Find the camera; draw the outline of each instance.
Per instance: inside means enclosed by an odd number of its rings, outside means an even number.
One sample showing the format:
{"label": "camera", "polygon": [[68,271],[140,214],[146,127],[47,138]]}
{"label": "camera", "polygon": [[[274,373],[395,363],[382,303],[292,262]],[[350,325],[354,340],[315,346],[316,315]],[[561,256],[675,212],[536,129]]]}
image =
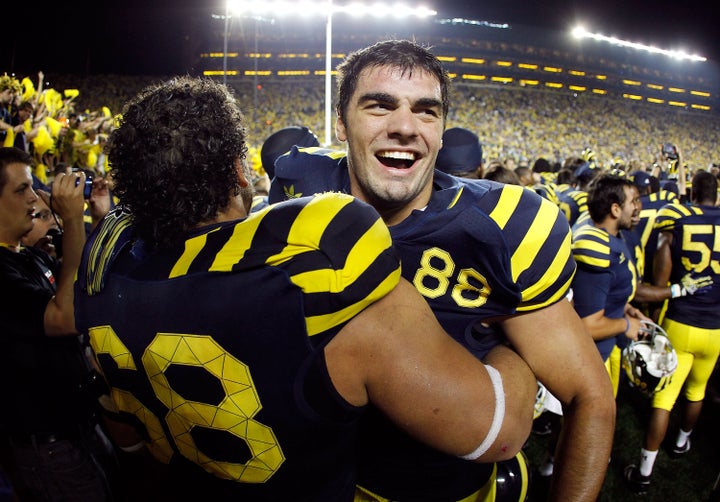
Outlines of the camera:
{"label": "camera", "polygon": [[[84,199],[89,199],[92,193],[93,184],[94,176],[92,172],[88,170],[84,169],[76,168],[72,168],[72,172],[84,172],[86,176],[83,194]],[[76,187],[80,182],[79,177],[76,181]]]}
{"label": "camera", "polygon": [[669,160],[678,160],[678,154],[676,146],[670,143],[664,143],[662,146],[662,153],[665,158]]}

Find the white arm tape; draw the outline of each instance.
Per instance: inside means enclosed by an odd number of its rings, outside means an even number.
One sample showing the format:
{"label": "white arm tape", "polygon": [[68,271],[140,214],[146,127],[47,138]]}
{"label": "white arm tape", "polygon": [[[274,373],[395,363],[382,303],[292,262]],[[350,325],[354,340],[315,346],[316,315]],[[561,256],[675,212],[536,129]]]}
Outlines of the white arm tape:
{"label": "white arm tape", "polygon": [[486,437],[478,447],[472,452],[466,455],[459,457],[467,460],[475,460],[484,454],[490,448],[497,438],[504,420],[505,410],[505,395],[501,375],[496,369],[488,365],[484,365],[490,377],[495,395],[495,409],[492,423]]}
{"label": "white arm tape", "polygon": [[119,447],[119,449],[126,453],[131,453],[136,452],[140,450],[145,446],[145,442],[141,441],[133,445],[124,447]]}

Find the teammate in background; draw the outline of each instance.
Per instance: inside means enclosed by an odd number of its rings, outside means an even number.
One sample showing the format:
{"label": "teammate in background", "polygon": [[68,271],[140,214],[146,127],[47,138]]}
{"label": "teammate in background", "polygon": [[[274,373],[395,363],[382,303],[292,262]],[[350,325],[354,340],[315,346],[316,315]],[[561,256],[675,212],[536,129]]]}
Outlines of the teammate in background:
{"label": "teammate in background", "polygon": [[[656,178],[640,169],[631,173],[633,184],[638,188],[642,207],[638,224],[632,230],[639,238],[644,254],[643,270],[645,283],[653,284],[653,262],[657,247],[658,231],[654,227],[654,223],[660,208],[669,203],[679,199],[673,192],[660,189],[660,181]],[[653,309],[648,309],[649,314]]]}
{"label": "teammate in background", "polygon": [[660,232],[654,266],[655,273],[654,280],[657,286],[681,282],[688,273],[703,274],[712,277],[713,285],[701,294],[677,297],[669,301],[665,315],[661,323],[678,355],[678,366],[669,385],[654,395],[652,401],[652,411],[641,454],[639,465],[629,465],[625,471],[626,478],[634,492],[645,493],[649,489],[650,478],[659,448],[666,435],[670,413],[682,390],[686,401],[679,431],[672,450],[674,455],[683,455],[691,449],[690,436],[700,414],[707,384],[717,361],[720,350],[720,314],[717,307],[720,300],[720,254],[717,249],[715,237],[720,220],[720,208],[716,208],[718,182],[714,176],[706,172],[695,174],[692,183],[692,204],[687,207],[674,202],[661,209],[654,226]]}
{"label": "teammate in background", "polygon": [[593,175],[596,171],[589,168],[589,163],[585,161],[580,157],[568,157],[563,163],[562,169],[558,172],[556,193],[558,197],[558,204],[561,210],[565,215],[571,227],[575,224],[579,216],[587,211],[587,187]]}
{"label": "teammate in background", "polygon": [[559,206],[559,201],[556,193],[554,189],[555,185],[553,181],[555,174],[551,171],[552,167],[547,159],[540,157],[533,164],[532,168],[525,166],[518,166],[514,171],[518,177],[522,185],[534,191],[557,206]]}
{"label": "teammate in background", "polygon": [[[627,339],[637,339],[641,320],[646,318],[628,302],[634,297],[637,281],[634,254],[626,245],[620,235],[621,229],[631,229],[632,220],[637,218],[639,196],[637,191],[628,180],[611,174],[602,174],[593,181],[588,191],[588,207],[590,222],[576,227],[573,234],[573,252],[578,268],[572,283],[574,307],[595,343],[609,375],[613,390],[613,395],[617,395],[619,376],[619,364],[613,365],[613,361],[619,362],[618,358],[610,358],[613,352],[619,357],[619,348],[625,347]],[[538,468],[541,476],[549,476],[555,472],[555,458],[553,454],[555,438],[553,434],[545,462]]]}
{"label": "teammate in background", "polygon": [[[550,496],[557,500],[595,500],[604,478],[614,430],[615,405],[609,381],[596,350],[582,323],[565,298],[575,267],[571,254],[568,223],[556,207],[525,187],[451,177],[435,168],[449,106],[449,80],[439,60],[426,49],[408,41],[385,41],[353,53],[338,68],[337,138],[347,142],[347,152],[306,152],[296,149],[276,161],[276,177],[270,190],[270,202],[294,196],[335,190],[352,194],[374,206],[388,225],[402,261],[402,273],[424,296],[445,329],[478,357],[507,338],[551,392],[563,403],[566,421],[558,451],[558,470]],[[360,446],[362,498],[373,500],[474,500],[487,494],[492,465],[483,470],[428,449],[407,438],[377,412],[364,421]]]}
{"label": "teammate in background", "polygon": [[465,178],[476,179],[483,177],[483,151],[478,135],[468,129],[457,127],[445,129],[442,139],[442,145],[437,156],[436,167],[439,170],[452,175]]}
{"label": "teammate in background", "polygon": [[579,226],[573,234],[573,254],[578,265],[578,270],[573,280],[574,306],[590,334],[595,341],[603,361],[607,360],[617,341],[622,348],[626,339],[636,340],[641,326],[640,321],[648,318],[628,303],[634,296],[637,285],[637,277],[634,253],[620,236],[620,230],[630,230],[639,213],[639,196],[629,180],[612,174],[602,174],[592,182],[588,194],[588,209],[591,219],[591,224]]}
{"label": "teammate in background", "polygon": [[139,434],[115,438],[126,451],[149,449],[155,458],[169,465],[169,479],[150,479],[164,499],[201,500],[351,500],[354,492],[354,453],[358,419],[370,401],[415,437],[449,454],[483,462],[511,458],[529,435],[535,380],[526,365],[505,346],[488,354],[486,367],[444,333],[421,296],[400,275],[400,266],[386,227],[371,206],[344,194],[327,194],[276,205],[248,216],[253,195],[245,162],[246,146],[241,111],[226,87],[209,80],[181,77],[144,90],[124,108],[122,122],[109,138],[109,156],[120,206],[106,217],[85,248],[77,282],[77,324],[87,335],[108,383],[117,415],[139,424]]}

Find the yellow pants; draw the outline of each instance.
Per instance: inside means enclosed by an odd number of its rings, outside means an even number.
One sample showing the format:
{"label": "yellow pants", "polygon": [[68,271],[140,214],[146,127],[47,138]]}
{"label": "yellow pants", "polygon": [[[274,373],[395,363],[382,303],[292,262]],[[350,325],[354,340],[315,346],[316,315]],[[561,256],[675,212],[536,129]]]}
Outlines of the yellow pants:
{"label": "yellow pants", "polygon": [[667,387],[653,396],[652,407],[671,411],[684,386],[684,396],[689,401],[702,401],[705,396],[706,387],[714,369],[720,352],[720,329],[704,329],[680,323],[666,318],[662,324],[677,354],[678,360],[678,366]]}
{"label": "yellow pants", "polygon": [[613,390],[613,394],[616,399],[619,387],[620,376],[622,369],[621,358],[622,360],[622,351],[616,344],[608,358],[605,362],[605,366],[611,380]]}

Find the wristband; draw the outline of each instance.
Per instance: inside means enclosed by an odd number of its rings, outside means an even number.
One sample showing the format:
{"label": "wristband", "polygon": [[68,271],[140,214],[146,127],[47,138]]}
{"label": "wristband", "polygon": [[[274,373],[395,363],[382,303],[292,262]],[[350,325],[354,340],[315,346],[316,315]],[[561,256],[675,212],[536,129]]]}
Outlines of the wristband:
{"label": "wristband", "polygon": [[626,317],[625,316],[626,324],[626,329],[625,329],[624,333],[626,336],[630,328],[630,323],[628,318]]}
{"label": "wristband", "polygon": [[682,296],[684,296],[684,292],[682,286],[679,284],[674,284],[670,286],[671,294],[671,298],[676,298]]}
{"label": "wristband", "polygon": [[142,449],[145,445],[146,444],[142,441],[133,445],[125,447],[119,446],[120,450],[126,453],[131,453],[136,452]]}
{"label": "wristband", "polygon": [[475,460],[484,454],[496,440],[504,420],[505,408],[505,398],[501,374],[494,368],[488,365],[484,365],[490,377],[495,395],[495,409],[492,423],[486,437],[478,447],[472,453],[459,457],[466,460]]}

